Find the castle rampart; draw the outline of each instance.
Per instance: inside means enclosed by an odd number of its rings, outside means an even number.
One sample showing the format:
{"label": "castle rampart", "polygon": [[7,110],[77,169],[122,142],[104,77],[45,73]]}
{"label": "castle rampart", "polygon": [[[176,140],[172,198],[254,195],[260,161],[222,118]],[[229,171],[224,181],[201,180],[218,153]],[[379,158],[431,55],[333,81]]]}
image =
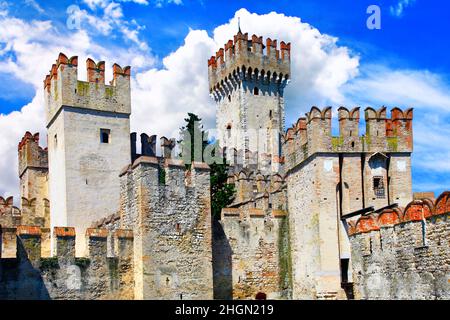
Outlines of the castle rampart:
{"label": "castle rampart", "polygon": [[113,65],[113,79],[110,84],[106,85],[104,76],[105,70],[105,62],[103,61],[96,63],[91,59],[87,59],[86,64],[88,77],[87,82],[78,80],[78,58],[76,56],[69,58],[64,54],[60,53],[56,63],[52,65],[51,71],[46,77],[44,81],[44,86],[47,102],[47,123],[49,127],[61,108],[67,106],[128,115],[131,114],[130,82],[131,68],[128,66],[123,68],[116,64]]}
{"label": "castle rampart", "polygon": [[310,112],[306,113],[306,117],[299,118],[296,124],[287,130],[282,139],[283,153],[285,157],[286,169],[292,168],[305,160],[314,153],[320,152],[351,153],[367,153],[371,154],[376,152],[389,153],[412,153],[412,123],[413,113],[412,109],[408,109],[404,112],[398,108],[391,109],[391,118],[386,118],[386,108],[383,107],[376,111],[369,107],[365,109],[366,132],[364,136],[359,136],[359,108],[355,108],[350,111],[344,107],[338,108],[339,130],[339,136],[332,136],[331,117],[332,113],[331,106],[321,110],[316,107],[312,107]]}
{"label": "castle rampart", "polygon": [[277,47],[277,40],[266,39],[266,47],[263,43],[263,38],[253,35],[251,40],[248,39],[248,33],[243,34],[240,30],[234,37],[234,41],[230,40],[213,56],[208,61],[209,81],[211,93],[227,95],[229,90],[239,78],[267,84],[285,81],[289,79],[290,71],[290,51],[291,47],[290,43],[286,44],[283,40],[280,44],[280,48]]}
{"label": "castle rampart", "polygon": [[0,260],[0,299],[63,299],[67,300],[78,299],[86,300],[99,299],[133,299],[134,295],[133,264],[133,233],[128,230],[115,230],[115,255],[111,257],[107,256],[106,247],[106,239],[107,231],[103,229],[86,229],[86,239],[88,251],[87,256],[81,258],[75,257],[75,229],[68,227],[54,227],[53,236],[55,240],[54,253],[51,257],[42,256],[42,228],[35,226],[17,226],[19,227],[2,229],[2,239],[12,239],[16,237],[15,241],[0,242],[2,251],[11,252],[15,249],[14,256],[6,257],[2,256]]}
{"label": "castle rampart", "polygon": [[135,298],[140,299],[213,299],[211,240],[211,214],[209,168],[206,164],[193,162],[189,171],[181,160],[141,156],[126,168],[121,173],[121,227],[133,229],[135,236],[134,252],[135,270]]}
{"label": "castle rampart", "polygon": [[450,191],[440,195],[436,201],[428,199],[416,200],[408,204],[406,208],[386,209],[378,213],[372,213],[361,217],[355,221],[349,221],[348,230],[352,247],[352,264],[354,275],[354,290],[356,299],[450,299],[450,269],[448,261],[450,257],[449,242],[450,235],[448,225],[450,209]]}

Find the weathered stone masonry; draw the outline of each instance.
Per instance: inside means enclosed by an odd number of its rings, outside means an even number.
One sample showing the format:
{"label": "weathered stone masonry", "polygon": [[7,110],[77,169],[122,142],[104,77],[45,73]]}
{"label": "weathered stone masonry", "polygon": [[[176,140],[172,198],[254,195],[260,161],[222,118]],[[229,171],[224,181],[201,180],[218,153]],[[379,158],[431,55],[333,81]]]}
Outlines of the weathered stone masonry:
{"label": "weathered stone masonry", "polygon": [[[10,239],[17,236],[16,242],[5,242],[1,240],[0,244],[10,247],[16,244],[16,253],[14,257],[0,259],[0,299],[62,299],[66,300],[77,299],[134,299],[133,282],[133,236],[130,230],[116,230],[114,235],[115,241],[115,254],[112,258],[107,256],[106,244],[107,230],[103,229],[87,229],[86,234],[86,246],[88,250],[86,257],[75,258],[75,228],[63,227],[54,227],[55,251],[53,257],[42,257],[41,238],[41,227],[20,226],[16,228],[3,229],[2,239]],[[12,247],[5,251],[11,251]]]}
{"label": "weathered stone masonry", "polygon": [[[121,174],[121,185],[122,227],[133,229],[135,234],[134,250],[135,276],[135,294],[137,299],[213,299],[211,237],[211,212],[209,178],[209,167],[202,163],[193,163],[191,170],[187,171],[182,160],[162,159],[164,165],[160,167],[160,161],[155,157],[141,156]],[[165,181],[161,181],[160,170],[165,172]]]}
{"label": "weathered stone masonry", "polygon": [[450,192],[444,192],[435,202],[428,199],[416,200],[407,205],[405,209],[387,209],[378,214],[371,214],[349,223],[349,231],[352,248],[352,259],[353,263],[355,298],[360,299],[450,299],[450,226],[449,222],[450,208]]}

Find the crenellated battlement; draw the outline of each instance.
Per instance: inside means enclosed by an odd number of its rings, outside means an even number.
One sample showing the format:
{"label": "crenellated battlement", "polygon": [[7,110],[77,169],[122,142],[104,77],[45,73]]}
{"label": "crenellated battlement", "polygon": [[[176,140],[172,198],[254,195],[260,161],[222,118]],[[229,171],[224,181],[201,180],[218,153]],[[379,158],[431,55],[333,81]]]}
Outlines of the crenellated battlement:
{"label": "crenellated battlement", "polygon": [[243,80],[257,82],[268,85],[271,83],[285,84],[288,80],[290,75],[290,56],[291,44],[281,41],[279,49],[277,45],[277,40],[266,38],[266,45],[263,44],[263,38],[253,35],[250,40],[247,33],[243,34],[240,30],[234,37],[234,40],[230,40],[213,56],[208,60],[209,82],[210,92],[216,94],[226,96],[231,89],[238,83]]}
{"label": "crenellated battlement", "polygon": [[[50,257],[43,254],[44,248],[45,235],[48,230],[37,226],[26,226],[22,225],[15,228],[3,228],[1,233],[2,237],[0,252],[9,252],[8,257],[0,259],[0,265],[3,271],[0,283],[0,298],[5,299],[103,299],[134,299],[133,258],[133,244],[134,238],[132,230],[119,229],[114,232],[114,256],[107,256],[107,237],[108,231],[104,229],[86,229],[86,239],[76,239],[75,228],[67,227],[53,227],[54,248],[53,253]],[[87,255],[83,257],[75,257],[75,242],[86,240]],[[23,290],[23,283],[27,284],[27,290]]]}
{"label": "crenellated battlement", "polygon": [[429,219],[433,219],[450,213],[450,191],[446,191],[439,196],[435,201],[428,199],[415,200],[411,202],[404,208],[385,209],[379,213],[374,213],[360,217],[357,221],[349,221],[348,234],[352,236],[357,234],[368,233],[372,231],[378,231],[384,227],[393,227],[399,225],[403,225],[410,222],[421,222]]}
{"label": "crenellated battlement", "polygon": [[[106,240],[109,233],[107,229],[99,228],[90,228],[86,229],[86,239],[76,239],[75,228],[69,227],[53,227],[53,236],[55,240],[54,250],[52,256],[62,260],[75,259],[75,241],[86,241],[88,250],[85,258],[93,258],[97,259],[102,257],[106,259],[107,255],[106,246]],[[14,245],[17,245],[17,252],[18,254],[22,246],[27,254],[29,259],[34,261],[39,266],[40,258],[49,258],[41,255],[41,247],[42,235],[47,232],[47,228],[41,228],[40,226],[18,225],[20,226],[9,228],[2,228],[2,235],[6,238],[11,238],[11,234],[16,235],[18,240]],[[133,242],[133,231],[124,229],[116,229],[112,235],[116,238]],[[122,253],[115,248],[115,257]],[[11,248],[3,248],[1,250],[6,250],[11,252]],[[3,246],[10,244],[3,242]],[[132,251],[126,254],[131,255]],[[17,259],[20,256],[16,255]]]}
{"label": "crenellated battlement", "polygon": [[360,107],[349,110],[343,106],[338,109],[339,131],[339,136],[332,136],[332,108],[328,107],[321,110],[316,107],[312,107],[310,112],[306,113],[306,117],[301,117],[292,127],[288,129],[282,137],[282,147],[287,169],[291,168],[302,162],[316,152],[335,153],[370,153],[381,152],[385,153],[394,152],[412,152],[413,147],[412,132],[412,123],[413,113],[412,109],[402,110],[398,108],[391,109],[391,118],[387,118],[385,106],[376,111],[372,107],[365,108],[365,117],[366,131],[365,135],[359,135],[360,113]]}
{"label": "crenellated battlement", "polygon": [[31,134],[30,132],[26,132],[22,138],[18,145],[19,171],[19,177],[21,177],[28,168],[39,170],[48,171],[48,148],[42,148],[39,144],[39,133]]}
{"label": "crenellated battlement", "polygon": [[6,199],[0,197],[0,225],[7,227],[16,227],[23,224],[31,224],[43,227],[49,227],[50,203],[48,199],[43,199],[43,208],[38,207],[36,198],[28,199],[30,198],[21,197],[20,204],[20,208],[14,206],[14,198],[10,197]]}
{"label": "crenellated battlement", "polygon": [[449,269],[448,260],[450,256],[449,237],[450,191],[442,193],[434,202],[430,199],[415,200],[411,202],[404,208],[386,209],[379,213],[374,213],[360,217],[357,221],[349,222],[348,230],[352,249],[352,264],[354,279],[355,299],[449,299],[448,281]]}
{"label": "crenellated battlement", "polygon": [[51,71],[46,77],[44,81],[44,85],[47,107],[47,122],[49,125],[62,106],[110,112],[127,115],[131,114],[130,84],[131,68],[128,66],[124,68],[117,64],[113,64],[113,79],[109,85],[105,84],[105,62],[103,61],[97,63],[89,57],[86,62],[87,74],[87,82],[78,80],[78,58],[76,56],[69,58],[64,54],[60,53],[56,63],[52,65]]}
{"label": "crenellated battlement", "polygon": [[[124,169],[120,175],[121,199],[120,221],[121,227],[133,230],[136,235],[136,241],[138,268],[142,271],[137,280],[144,284],[144,288],[137,290],[138,299],[154,299],[158,298],[177,299],[182,295],[184,299],[212,299],[211,227],[210,168],[206,163],[193,162],[188,169],[183,161],[175,158],[160,157],[141,155],[131,164]],[[152,144],[148,149],[146,143],[149,141],[145,135],[143,153],[154,149]],[[169,140],[164,138],[162,143],[165,148]],[[194,281],[197,290],[190,289]]]}

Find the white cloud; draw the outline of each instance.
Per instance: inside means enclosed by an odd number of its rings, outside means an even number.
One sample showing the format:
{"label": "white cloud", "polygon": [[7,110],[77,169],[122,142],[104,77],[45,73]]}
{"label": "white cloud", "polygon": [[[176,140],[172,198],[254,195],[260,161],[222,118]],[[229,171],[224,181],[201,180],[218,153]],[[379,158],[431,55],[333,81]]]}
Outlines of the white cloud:
{"label": "white cloud", "polygon": [[144,26],[140,26],[135,20],[128,21],[124,16],[121,4],[119,3],[131,2],[143,5],[148,5],[148,1],[144,0],[118,0],[118,2],[110,0],[84,0],[84,2],[92,12],[82,9],[75,13],[81,24],[86,23],[91,28],[87,31],[94,30],[105,36],[111,35],[115,31],[119,31],[125,40],[129,40],[132,44],[136,44],[140,50],[145,51],[149,50],[148,44],[144,41],[140,40],[139,35],[139,31],[146,28]]}
{"label": "white cloud", "polygon": [[[60,35],[50,22],[27,22],[12,18],[0,19],[0,43],[6,43],[4,51],[13,52],[16,59],[1,59],[0,66],[3,70],[17,74],[21,80],[33,84],[37,91],[35,99],[20,111],[0,116],[0,132],[10,132],[0,140],[4,147],[0,159],[0,195],[8,191],[16,193],[17,189],[16,166],[16,144],[26,130],[45,132],[42,111],[42,80],[59,51],[79,55],[81,61],[92,55],[98,59],[132,65],[132,131],[176,137],[187,112],[194,112],[203,118],[207,127],[213,127],[216,108],[209,96],[207,74],[207,59],[237,32],[237,18],[241,17],[241,28],[251,37],[253,33],[274,39],[292,42],[292,80],[286,90],[287,102],[287,125],[293,122],[313,105],[323,106],[328,105],[372,104],[376,107],[384,104],[403,107],[415,107],[420,110],[430,110],[430,120],[442,125],[449,122],[442,117],[431,118],[432,114],[446,113],[450,104],[449,92],[444,80],[429,72],[412,70],[398,70],[377,66],[363,66],[361,71],[358,56],[351,53],[350,49],[338,45],[337,38],[326,35],[298,18],[275,13],[260,15],[250,13],[241,8],[229,22],[215,29],[212,38],[203,30],[191,30],[180,47],[163,59],[161,68],[151,67],[154,61],[151,55],[142,53],[138,44],[133,43],[128,50],[121,48],[105,48],[94,43],[89,33],[81,31],[70,35]],[[443,159],[448,159],[448,150],[436,156],[433,143],[444,144],[446,135],[450,133],[434,131],[435,136],[426,137],[427,125],[421,126],[416,116],[415,126],[417,159],[429,160],[445,169],[445,161],[439,162],[439,157],[444,155]],[[91,0],[86,4],[93,6],[104,6],[107,1]],[[428,170],[431,165],[414,162],[424,170]],[[59,47],[59,43],[71,44],[71,47]]]}
{"label": "white cloud", "polygon": [[44,9],[40,6],[38,2],[34,0],[25,0],[25,4],[33,8],[39,13],[44,13]]}
{"label": "white cloud", "polygon": [[370,65],[363,68],[361,76],[348,83],[342,88],[342,92],[346,98],[346,105],[371,105],[377,107],[385,105],[391,108],[397,106],[405,109],[414,106],[414,118],[413,122],[414,140],[413,167],[420,170],[438,172],[445,174],[450,174],[450,146],[448,139],[450,132],[448,125],[450,121],[450,87],[442,77],[425,70],[392,70],[386,67]]}
{"label": "white cloud", "polygon": [[4,75],[9,75],[12,81],[19,80],[35,88],[36,92],[35,96],[31,102],[19,110],[8,114],[2,114],[0,108],[0,142],[2,146],[0,161],[0,195],[14,194],[17,198],[18,186],[17,169],[17,145],[24,133],[28,131],[41,133],[42,143],[46,144],[45,133],[44,105],[43,94],[43,80],[60,52],[64,52],[68,55],[78,55],[80,59],[79,72],[79,79],[86,79],[85,58],[92,57],[95,61],[105,60],[109,66],[106,70],[107,81],[112,78],[112,65],[115,61],[123,66],[132,65],[134,70],[141,68],[147,69],[153,65],[155,61],[154,57],[134,47],[127,48],[117,47],[106,48],[94,43],[86,31],[68,32],[59,33],[50,21],[33,21],[29,22],[6,15],[0,18],[0,67]]}
{"label": "white cloud", "polygon": [[412,5],[415,1],[416,0],[399,0],[396,4],[395,6],[390,6],[390,14],[396,17],[400,17],[403,16],[404,10],[408,7]]}

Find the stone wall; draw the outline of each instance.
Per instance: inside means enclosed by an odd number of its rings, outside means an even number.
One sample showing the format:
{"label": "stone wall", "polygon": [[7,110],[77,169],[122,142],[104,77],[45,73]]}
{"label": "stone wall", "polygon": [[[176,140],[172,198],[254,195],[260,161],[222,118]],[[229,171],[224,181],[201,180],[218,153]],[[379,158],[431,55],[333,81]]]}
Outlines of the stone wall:
{"label": "stone wall", "polygon": [[41,245],[41,227],[20,226],[16,228],[3,229],[2,239],[14,240],[0,243],[3,251],[12,253],[15,244],[15,256],[5,257],[0,258],[0,299],[62,299],[67,300],[80,299],[84,300],[105,299],[134,299],[133,258],[133,233],[128,230],[116,230],[115,235],[115,256],[107,257],[106,241],[107,229],[87,229],[86,238],[88,253],[86,257],[79,258],[75,256],[75,229],[66,227],[60,228],[54,228],[55,249],[53,257],[43,257]]}
{"label": "stone wall", "polygon": [[[234,299],[254,299],[258,293],[264,293],[270,299],[290,298],[291,286],[290,280],[291,274],[289,244],[289,230],[287,224],[286,211],[280,210],[233,208],[224,208],[220,224],[223,229],[223,236],[219,237],[217,230],[215,240],[220,240],[220,247],[216,248],[215,263],[215,286],[217,294],[216,298],[232,297]],[[223,292],[226,287],[229,292]]]}
{"label": "stone wall", "polygon": [[349,231],[352,248],[352,265],[354,273],[354,290],[356,299],[450,299],[450,225],[449,221],[450,207],[450,192],[445,192],[434,202],[428,199],[416,200],[408,204],[405,209],[387,209],[378,214],[371,214],[349,223]]}
{"label": "stone wall", "polygon": [[205,164],[193,162],[191,170],[186,171],[185,165],[179,160],[165,159],[164,166],[160,166],[160,161],[154,157],[141,156],[121,174],[121,227],[133,229],[135,236],[134,248],[135,282],[135,299],[213,299],[212,265],[210,183],[209,169]]}

